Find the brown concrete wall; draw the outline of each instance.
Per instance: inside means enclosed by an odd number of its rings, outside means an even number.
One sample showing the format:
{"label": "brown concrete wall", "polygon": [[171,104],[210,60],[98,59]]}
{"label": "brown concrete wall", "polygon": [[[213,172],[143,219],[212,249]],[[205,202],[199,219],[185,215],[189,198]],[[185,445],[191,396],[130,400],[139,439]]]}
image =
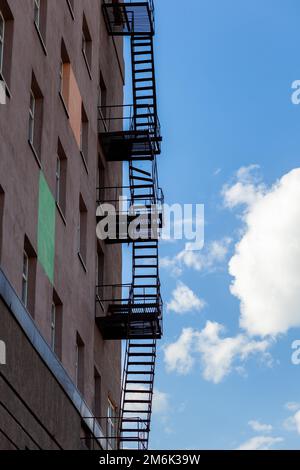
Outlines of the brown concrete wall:
{"label": "brown concrete wall", "polygon": [[[83,444],[80,439],[81,433],[81,418],[71,402],[63,392],[59,384],[47,368],[26,337],[8,309],[0,298],[1,336],[6,343],[7,355],[7,364],[0,366],[0,450],[14,450],[16,445],[19,450],[30,449],[40,449],[56,450],[60,448],[66,449],[80,449]],[[19,393],[27,406],[18,397]],[[56,436],[54,440],[51,436]]]}
{"label": "brown concrete wall", "polygon": [[[51,306],[54,287],[63,305],[62,363],[71,377],[75,380],[75,344],[77,331],[85,344],[85,378],[84,397],[92,409],[94,401],[94,367],[96,366],[102,378],[102,413],[106,415],[106,406],[108,395],[117,405],[119,401],[121,366],[121,344],[117,342],[104,342],[95,324],[95,296],[97,251],[96,228],[96,197],[98,157],[105,167],[105,184],[109,186],[120,185],[122,180],[122,168],[120,163],[106,164],[98,142],[97,129],[97,114],[98,90],[100,70],[107,85],[107,104],[121,104],[123,100],[123,87],[124,65],[122,54],[122,39],[117,39],[114,46],[112,38],[108,37],[102,15],[100,0],[75,0],[74,19],[71,14],[66,0],[48,0],[45,40],[46,55],[33,22],[33,0],[7,0],[14,18],[14,28],[10,85],[11,96],[5,106],[0,106],[0,184],[5,194],[1,266],[20,297],[21,296],[23,247],[25,233],[37,253],[38,190],[39,174],[42,169],[53,196],[55,192],[55,178],[57,143],[59,138],[67,157],[66,215],[64,220],[57,209],[56,216],[55,270],[53,287],[41,266],[37,263],[35,306],[34,317],[39,329],[47,341],[50,341]],[[89,134],[89,151],[86,166],[81,156],[67,115],[59,95],[59,76],[62,38],[64,40],[90,125]],[[28,143],[28,123],[30,90],[33,71],[44,98],[44,107],[42,127],[40,164],[36,159]],[[105,257],[105,283],[121,283],[121,248],[117,246],[108,247],[102,246]],[[86,267],[83,266],[78,256],[78,207],[80,193],[87,208],[87,248]],[[83,12],[88,24],[93,43],[91,78],[88,72],[81,49]],[[16,368],[12,379],[17,381],[20,392],[30,392],[30,384]],[[43,385],[41,379],[36,377],[34,390]],[[9,341],[13,340],[15,333],[11,325],[9,331]],[[55,420],[57,410],[46,418]],[[66,438],[67,446],[72,446],[75,442]],[[77,434],[76,419],[71,417],[69,421],[73,422]]]}

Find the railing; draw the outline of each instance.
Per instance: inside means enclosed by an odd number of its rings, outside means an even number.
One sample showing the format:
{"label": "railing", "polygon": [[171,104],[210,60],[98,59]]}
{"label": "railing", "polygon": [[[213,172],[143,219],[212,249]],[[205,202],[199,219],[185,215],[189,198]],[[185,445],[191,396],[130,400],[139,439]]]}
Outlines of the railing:
{"label": "railing", "polygon": [[[131,104],[127,105],[120,105],[98,106],[98,129],[100,133],[109,132],[114,132],[119,130],[128,131],[133,131],[135,126],[134,127],[135,120],[139,120],[139,114],[136,113],[134,105]],[[160,133],[160,124],[158,116],[151,116],[152,112],[150,106],[146,105],[141,109],[147,110],[145,114],[150,114],[146,119],[145,128],[151,135],[159,137]]]}
{"label": "railing", "polygon": [[96,286],[96,302],[100,304],[102,312],[102,315],[106,315],[107,311],[109,305],[140,305],[155,304],[162,308],[162,298],[160,292],[160,283],[158,279],[157,284],[151,286],[147,285],[120,284],[106,285],[102,285]]}
{"label": "railing", "polygon": [[[153,206],[152,207],[151,211],[162,212],[162,206],[164,202],[164,196],[161,188],[157,188],[149,183],[149,187],[138,189],[144,194],[139,195],[135,189],[135,196],[132,198],[130,186],[118,186],[97,188],[97,205],[106,204],[110,204],[115,207],[117,213],[129,214],[142,213],[149,213],[149,205]],[[144,205],[144,212],[142,209]],[[138,208],[134,207],[138,205]]]}
{"label": "railing", "polygon": [[[103,417],[83,418],[84,423],[89,422],[89,427],[93,430],[90,434],[80,438],[88,449],[93,450],[106,450],[104,451],[118,450],[122,449],[124,444],[127,449],[126,439],[121,432],[122,418],[121,416],[110,417],[107,416]],[[125,419],[129,428],[134,429],[136,437],[136,441],[138,444],[138,450],[145,450],[144,440],[147,432],[147,423],[139,417],[133,415]],[[102,432],[98,432],[101,427]]]}
{"label": "railing", "polygon": [[[132,0],[126,0],[123,2],[104,1],[103,6],[105,14],[105,19],[107,23],[108,29],[111,33],[118,35],[127,35],[147,33],[153,34],[155,29],[155,23],[154,0],[148,0],[138,1]],[[141,7],[144,8],[144,14],[141,18],[140,14],[135,19],[136,9]]]}

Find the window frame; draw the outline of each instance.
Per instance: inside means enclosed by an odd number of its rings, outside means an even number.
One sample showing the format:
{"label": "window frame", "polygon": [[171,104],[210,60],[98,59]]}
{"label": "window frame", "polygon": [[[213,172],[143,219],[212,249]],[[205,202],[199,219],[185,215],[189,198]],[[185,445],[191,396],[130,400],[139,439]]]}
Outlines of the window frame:
{"label": "window frame", "polygon": [[22,278],[22,301],[25,307],[27,308],[28,304],[28,295],[29,275],[29,258],[28,254],[25,249],[23,252],[23,259]]}
{"label": "window frame", "polygon": [[57,307],[54,301],[53,300],[51,307],[51,340],[50,345],[51,343],[51,348],[55,353],[56,345],[56,309]]}
{"label": "window frame", "polygon": [[34,0],[34,21],[36,26],[40,31],[40,24],[41,6],[41,0]]}
{"label": "window frame", "polygon": [[117,408],[110,399],[109,397],[108,399],[107,412],[107,437],[110,444],[113,449],[114,449],[116,445],[117,429],[116,423],[117,415]]}
{"label": "window frame", "polygon": [[31,87],[30,93],[30,97],[29,114],[29,135],[28,137],[30,142],[32,146],[34,146],[34,142],[35,124],[35,118],[36,102],[36,98],[34,92]]}
{"label": "window frame", "polygon": [[60,208],[61,205],[60,202],[61,190],[60,186],[61,182],[61,160],[59,156],[60,155],[57,155],[56,164],[56,187],[55,194],[56,202]]}
{"label": "window frame", "polygon": [[6,24],[4,17],[2,13],[2,11],[0,11],[0,22],[2,25],[2,35],[1,32],[1,26],[0,29],[0,73],[2,77],[3,72],[4,56],[5,38],[5,22]]}
{"label": "window frame", "polygon": [[63,96],[63,92],[64,76],[64,63],[61,57],[60,64],[59,78],[60,80],[60,92],[61,96]]}

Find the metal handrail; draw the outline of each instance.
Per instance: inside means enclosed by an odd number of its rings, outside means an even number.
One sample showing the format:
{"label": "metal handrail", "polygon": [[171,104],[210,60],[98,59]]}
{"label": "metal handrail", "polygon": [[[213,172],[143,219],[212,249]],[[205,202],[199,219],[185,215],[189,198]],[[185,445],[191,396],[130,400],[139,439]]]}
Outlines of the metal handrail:
{"label": "metal handrail", "polygon": [[[137,113],[133,104],[127,104],[125,105],[112,105],[98,106],[98,110],[99,114],[98,121],[102,123],[104,127],[106,132],[111,132],[111,123],[115,121],[123,121],[123,128],[125,123],[129,121],[129,125],[122,129],[124,130],[135,131],[135,121],[140,117]],[[160,136],[160,123],[159,119],[157,115],[155,117],[151,116],[151,107],[145,104],[143,109],[148,110],[149,114],[147,122],[145,122],[145,127],[148,127],[148,131],[153,135]],[[126,116],[122,111],[122,115],[112,115],[112,111],[119,109],[123,111],[129,109],[129,115]],[[109,112],[107,115],[107,111]]]}
{"label": "metal handrail", "polygon": [[[119,205],[123,203],[127,202],[127,209],[120,211],[120,207],[118,212],[135,212],[135,205],[140,206],[144,205],[141,203],[144,202],[145,207],[149,206],[149,202],[153,207],[161,208],[164,202],[164,195],[162,190],[159,186],[158,188],[154,182],[153,185],[149,184],[149,188],[141,188],[144,192],[149,190],[149,194],[146,194],[145,197],[139,198],[138,197],[134,198],[131,193],[130,195],[131,186],[109,186],[101,187],[97,188],[97,204],[106,204]],[[153,192],[150,193],[150,191],[153,187]],[[123,194],[127,191],[127,194]],[[149,212],[148,208],[146,212]]]}

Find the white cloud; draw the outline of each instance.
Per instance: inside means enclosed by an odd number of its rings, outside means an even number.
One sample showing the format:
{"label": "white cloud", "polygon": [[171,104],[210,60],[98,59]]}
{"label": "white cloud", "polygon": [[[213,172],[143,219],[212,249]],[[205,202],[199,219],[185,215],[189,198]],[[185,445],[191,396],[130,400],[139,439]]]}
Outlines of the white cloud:
{"label": "white cloud", "polygon": [[161,416],[169,411],[169,396],[167,393],[159,391],[158,389],[154,389],[153,400],[153,413]]}
{"label": "white cloud", "polygon": [[283,176],[280,181],[267,191],[261,189],[260,186],[256,186],[257,195],[248,206],[247,211],[244,216],[245,226],[245,233],[235,249],[235,254],[229,262],[229,272],[234,278],[231,287],[232,294],[240,299],[240,326],[246,330],[248,334],[264,336],[270,335],[274,336],[287,332],[291,327],[300,327],[300,265],[298,261],[300,257],[300,203],[300,167]]}
{"label": "white cloud", "polygon": [[230,238],[226,237],[222,239],[208,243],[202,251],[190,251],[188,246],[183,250],[173,257],[164,257],[160,259],[161,265],[162,267],[167,269],[176,277],[180,275],[184,268],[189,268],[199,272],[204,271],[210,271],[214,270],[216,266],[224,262],[228,253],[230,245],[232,241]]}
{"label": "white cloud", "polygon": [[219,335],[224,332],[224,327],[219,323],[208,321],[202,331],[187,328],[183,330],[178,340],[164,347],[166,369],[170,372],[174,371],[180,374],[188,374],[197,360],[202,364],[202,373],[205,380],[215,383],[221,382],[233,369],[238,369],[252,354],[259,354],[268,357],[266,351],[269,346],[269,341],[254,341],[241,334],[234,337],[227,337],[223,338]]}
{"label": "white cloud", "polygon": [[275,445],[281,443],[284,439],[280,437],[262,436],[264,435],[260,436],[256,436],[252,438],[251,438],[242,444],[236,449],[238,450],[268,450]]}
{"label": "white cloud", "polygon": [[284,427],[289,431],[296,431],[300,436],[300,410],[298,410],[294,415],[286,419],[284,423]]}
{"label": "white cloud", "polygon": [[261,182],[260,178],[257,172],[259,169],[259,165],[249,165],[251,166],[241,168],[237,171],[236,176],[236,182],[232,185],[225,185],[222,190],[222,194],[224,202],[225,207],[232,209],[240,205],[251,206],[261,198],[265,191],[265,186]]}
{"label": "white cloud", "polygon": [[170,372],[176,371],[180,374],[184,375],[188,374],[191,370],[194,364],[194,359],[192,355],[192,345],[194,337],[194,330],[191,328],[186,328],[182,330],[181,335],[177,341],[168,345],[164,347],[164,359],[166,366],[167,370]]}
{"label": "white cloud", "polygon": [[288,402],[285,404],[285,408],[290,411],[298,411],[296,410],[300,409],[300,403],[296,402]]}
{"label": "white cloud", "polygon": [[172,293],[172,297],[170,301],[167,305],[167,309],[174,312],[178,314],[183,314],[194,310],[199,311],[203,309],[206,303],[196,295],[190,288],[180,281],[177,284],[176,289]]}
{"label": "white cloud", "polygon": [[268,433],[272,431],[273,429],[272,425],[264,424],[256,420],[251,420],[248,422],[249,426],[253,429],[253,431],[260,433]]}

